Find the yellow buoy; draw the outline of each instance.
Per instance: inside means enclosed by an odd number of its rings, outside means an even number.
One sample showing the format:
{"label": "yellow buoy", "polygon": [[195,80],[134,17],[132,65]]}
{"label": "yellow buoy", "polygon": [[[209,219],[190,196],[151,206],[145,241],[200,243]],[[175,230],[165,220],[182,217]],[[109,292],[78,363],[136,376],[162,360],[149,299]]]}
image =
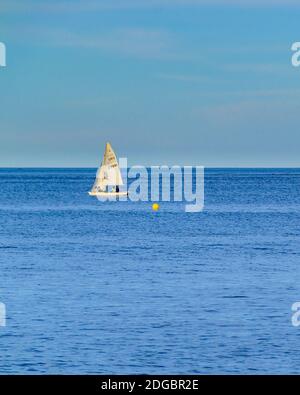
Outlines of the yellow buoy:
{"label": "yellow buoy", "polygon": [[153,203],[152,206],[153,211],[158,211],[160,206],[159,205],[158,203]]}

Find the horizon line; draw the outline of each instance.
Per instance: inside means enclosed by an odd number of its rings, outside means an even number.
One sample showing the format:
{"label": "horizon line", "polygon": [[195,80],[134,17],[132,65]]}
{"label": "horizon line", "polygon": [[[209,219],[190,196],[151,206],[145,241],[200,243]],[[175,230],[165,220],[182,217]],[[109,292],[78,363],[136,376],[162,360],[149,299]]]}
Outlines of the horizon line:
{"label": "horizon line", "polygon": [[[206,169],[300,169],[300,165],[298,166],[280,166],[276,167],[272,166],[212,166],[190,165],[183,165],[179,167],[202,167]],[[86,166],[54,166],[56,167],[50,166],[0,166],[0,170],[7,169],[13,169],[11,170],[18,169],[98,169],[99,166],[94,167]],[[168,165],[145,165],[146,168],[153,167],[157,167],[166,166]],[[131,167],[138,166],[143,166],[141,165],[133,165]],[[168,167],[177,166],[177,165],[173,165]],[[128,170],[130,167],[127,167]]]}

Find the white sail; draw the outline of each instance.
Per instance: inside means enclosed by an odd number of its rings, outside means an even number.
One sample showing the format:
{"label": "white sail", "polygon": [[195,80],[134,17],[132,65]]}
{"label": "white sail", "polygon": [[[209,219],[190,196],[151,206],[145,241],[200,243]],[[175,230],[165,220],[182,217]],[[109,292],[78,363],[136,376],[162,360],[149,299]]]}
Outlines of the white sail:
{"label": "white sail", "polygon": [[119,166],[117,160],[116,156],[110,144],[107,142],[105,149],[104,155],[102,163],[97,172],[96,179],[92,189],[93,192],[98,192],[105,191],[107,186],[114,186],[114,187],[118,186],[123,185],[123,182]]}

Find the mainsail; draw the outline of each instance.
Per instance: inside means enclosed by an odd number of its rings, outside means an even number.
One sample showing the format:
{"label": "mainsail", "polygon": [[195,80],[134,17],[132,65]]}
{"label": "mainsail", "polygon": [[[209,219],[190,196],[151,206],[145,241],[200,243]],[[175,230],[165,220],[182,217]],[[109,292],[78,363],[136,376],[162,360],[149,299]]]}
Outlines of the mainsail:
{"label": "mainsail", "polygon": [[97,192],[106,191],[106,187],[110,186],[114,186],[114,187],[118,186],[123,185],[123,182],[119,166],[117,160],[116,156],[110,144],[111,143],[107,143],[105,149],[104,155],[102,163],[97,172],[96,179],[92,189],[93,192]]}

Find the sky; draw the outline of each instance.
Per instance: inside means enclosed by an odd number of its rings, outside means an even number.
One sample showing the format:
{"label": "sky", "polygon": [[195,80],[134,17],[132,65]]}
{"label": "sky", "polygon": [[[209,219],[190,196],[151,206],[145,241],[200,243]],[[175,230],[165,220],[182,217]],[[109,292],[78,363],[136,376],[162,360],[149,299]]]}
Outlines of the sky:
{"label": "sky", "polygon": [[97,167],[101,160],[106,141],[110,142],[119,157],[127,157],[130,165],[202,165],[208,167],[300,167],[300,135],[299,131],[300,97],[300,68],[291,67],[292,43],[300,40],[300,1],[294,0],[65,0],[0,0],[0,41],[6,45],[6,67],[0,67],[0,167]]}

